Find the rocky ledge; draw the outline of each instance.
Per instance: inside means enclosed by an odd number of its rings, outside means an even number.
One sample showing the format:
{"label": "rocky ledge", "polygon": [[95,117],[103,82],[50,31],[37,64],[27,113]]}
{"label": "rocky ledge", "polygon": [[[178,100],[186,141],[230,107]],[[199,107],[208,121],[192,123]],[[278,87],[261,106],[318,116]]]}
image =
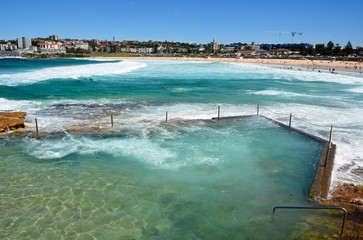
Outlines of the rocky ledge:
{"label": "rocky ledge", "polygon": [[25,112],[0,112],[0,132],[5,132],[11,130],[15,130],[21,128],[25,128],[24,119],[27,113]]}
{"label": "rocky ledge", "polygon": [[331,194],[331,199],[322,201],[325,204],[342,206],[346,208],[348,212],[348,215],[345,229],[344,234],[342,239],[363,239],[363,186],[357,186],[353,184],[343,183],[337,186],[336,186],[334,190]]}
{"label": "rocky ledge", "polygon": [[[325,200],[324,203],[328,204],[332,204],[341,205],[345,207],[350,210],[357,210],[363,213],[363,186],[357,186],[353,184],[343,183],[339,185],[335,187],[335,188],[331,194],[331,198],[329,200]],[[363,217],[362,220],[363,222]]]}

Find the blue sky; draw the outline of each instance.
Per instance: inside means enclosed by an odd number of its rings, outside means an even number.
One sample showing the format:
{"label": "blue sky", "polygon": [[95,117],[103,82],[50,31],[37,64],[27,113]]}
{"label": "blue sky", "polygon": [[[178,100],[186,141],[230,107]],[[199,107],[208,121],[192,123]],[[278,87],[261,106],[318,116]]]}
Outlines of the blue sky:
{"label": "blue sky", "polygon": [[[210,42],[214,38],[221,43],[241,42],[274,43],[290,43],[292,39],[291,34],[278,32],[304,32],[301,36],[295,37],[294,42],[325,43],[331,40],[343,46],[350,40],[354,46],[363,46],[363,22],[362,18],[363,0],[307,0],[303,1],[285,0],[262,0],[258,1],[228,0],[222,1],[208,0],[185,0],[181,1],[163,0],[135,0],[131,1],[121,0],[86,1],[82,0],[70,0],[55,1],[43,0],[31,1],[19,0],[11,3],[2,3],[0,18],[2,25],[0,29],[0,39],[14,39],[21,36],[30,37],[47,37],[52,34],[56,34],[63,38],[70,38],[112,40],[113,36],[118,40],[161,40],[202,43]],[[276,33],[264,32],[265,31],[276,31]]]}

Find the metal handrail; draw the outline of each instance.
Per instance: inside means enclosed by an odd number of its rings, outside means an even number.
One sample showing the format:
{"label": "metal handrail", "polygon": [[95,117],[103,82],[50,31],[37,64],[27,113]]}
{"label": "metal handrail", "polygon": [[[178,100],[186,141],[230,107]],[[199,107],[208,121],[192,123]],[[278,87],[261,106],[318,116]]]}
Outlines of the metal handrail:
{"label": "metal handrail", "polygon": [[341,230],[340,235],[340,239],[342,239],[345,224],[347,216],[347,210],[344,208],[340,206],[329,205],[327,206],[275,206],[273,209],[273,222],[274,220],[274,216],[276,209],[293,209],[308,210],[306,209],[313,210],[327,210],[332,209],[339,210],[343,211],[344,215],[343,216]]}

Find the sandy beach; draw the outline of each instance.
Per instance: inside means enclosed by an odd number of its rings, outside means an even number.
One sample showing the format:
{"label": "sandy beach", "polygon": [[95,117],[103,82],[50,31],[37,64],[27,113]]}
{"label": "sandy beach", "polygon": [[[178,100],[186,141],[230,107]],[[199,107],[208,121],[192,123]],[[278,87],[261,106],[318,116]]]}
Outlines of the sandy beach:
{"label": "sandy beach", "polygon": [[[270,59],[248,58],[213,58],[185,57],[111,57],[114,59],[125,59],[154,60],[177,61],[195,61],[218,62],[226,62],[249,63],[264,64],[269,65],[273,65],[282,67],[286,68],[290,67],[299,68],[302,70],[306,70],[317,71],[321,70],[328,71],[337,72],[341,71],[362,74],[363,72],[363,62],[345,61],[335,61],[323,60],[291,59]],[[104,57],[95,57],[97,58],[106,59],[110,58]]]}

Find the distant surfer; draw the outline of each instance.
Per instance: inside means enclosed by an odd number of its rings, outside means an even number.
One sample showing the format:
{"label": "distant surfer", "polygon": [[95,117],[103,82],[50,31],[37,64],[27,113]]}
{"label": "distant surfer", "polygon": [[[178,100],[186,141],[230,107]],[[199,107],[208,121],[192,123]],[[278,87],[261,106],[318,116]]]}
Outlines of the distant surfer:
{"label": "distant surfer", "polygon": [[93,78],[89,78],[90,81],[94,81]]}

